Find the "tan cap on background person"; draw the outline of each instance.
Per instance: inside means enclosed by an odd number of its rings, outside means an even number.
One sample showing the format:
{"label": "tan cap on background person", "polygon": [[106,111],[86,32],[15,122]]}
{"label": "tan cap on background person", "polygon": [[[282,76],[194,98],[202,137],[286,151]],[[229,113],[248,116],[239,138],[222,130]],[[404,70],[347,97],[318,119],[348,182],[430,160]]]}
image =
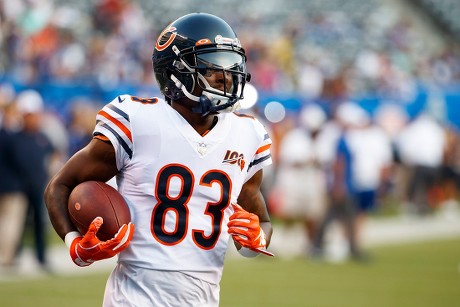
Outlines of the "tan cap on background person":
{"label": "tan cap on background person", "polygon": [[345,125],[349,127],[364,127],[370,123],[371,119],[367,112],[360,106],[356,103],[352,102],[344,102],[337,107],[336,114],[336,118]]}
{"label": "tan cap on background person", "polygon": [[26,90],[24,91],[19,93],[18,97],[17,98],[17,105],[18,111],[22,113],[22,114],[37,113],[43,111],[44,105],[43,99],[42,97],[37,91],[33,90]]}
{"label": "tan cap on background person", "polygon": [[327,118],[325,111],[318,105],[314,104],[307,104],[301,111],[299,118],[300,124],[304,127],[311,131],[315,131],[320,129],[322,125],[326,122]]}

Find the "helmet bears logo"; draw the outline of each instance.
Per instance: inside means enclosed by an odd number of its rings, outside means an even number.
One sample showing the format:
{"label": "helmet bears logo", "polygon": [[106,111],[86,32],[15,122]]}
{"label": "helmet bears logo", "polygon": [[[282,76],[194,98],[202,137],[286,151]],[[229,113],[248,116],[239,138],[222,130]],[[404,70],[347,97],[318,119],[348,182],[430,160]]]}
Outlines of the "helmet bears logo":
{"label": "helmet bears logo", "polygon": [[[164,29],[157,40],[155,47],[156,50],[161,51],[162,51],[171,45],[171,44],[174,40],[177,34],[175,31],[176,31],[176,28],[171,26],[168,26],[168,27]],[[160,42],[164,39],[165,34],[168,34],[166,33],[171,33],[171,34],[164,43]]]}

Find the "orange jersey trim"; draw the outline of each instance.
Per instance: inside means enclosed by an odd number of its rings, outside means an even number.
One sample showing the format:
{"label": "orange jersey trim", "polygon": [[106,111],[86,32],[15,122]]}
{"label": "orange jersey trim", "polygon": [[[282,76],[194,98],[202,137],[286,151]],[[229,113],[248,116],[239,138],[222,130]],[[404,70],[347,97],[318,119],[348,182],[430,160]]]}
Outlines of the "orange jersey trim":
{"label": "orange jersey trim", "polygon": [[112,122],[119,128],[123,131],[130,141],[132,142],[132,136],[130,130],[128,129],[119,121],[106,112],[102,110],[97,113],[102,116],[103,116]]}
{"label": "orange jersey trim", "polygon": [[259,148],[256,152],[256,154],[258,154],[264,151],[269,149],[271,146],[271,144],[266,144],[268,145],[265,145]]}
{"label": "orange jersey trim", "polygon": [[98,139],[102,141],[110,141],[109,138],[104,135],[99,134],[95,136],[92,138]]}

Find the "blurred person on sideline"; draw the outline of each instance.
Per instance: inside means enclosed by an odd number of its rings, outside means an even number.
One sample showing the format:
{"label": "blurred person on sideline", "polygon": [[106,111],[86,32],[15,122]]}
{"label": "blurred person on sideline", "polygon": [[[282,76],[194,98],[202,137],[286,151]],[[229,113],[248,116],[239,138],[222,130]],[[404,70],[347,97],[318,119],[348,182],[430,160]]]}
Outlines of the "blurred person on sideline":
{"label": "blurred person on sideline", "polygon": [[336,219],[343,224],[351,258],[358,261],[368,260],[368,256],[363,252],[360,245],[361,232],[366,215],[376,207],[377,193],[386,179],[387,171],[392,159],[391,144],[383,131],[371,124],[370,118],[366,111],[355,103],[345,102],[338,106],[336,116],[343,126],[342,132],[337,142],[336,152],[333,165],[331,170],[330,197],[329,209],[321,225],[314,243],[313,257],[324,256],[324,236],[329,225]]}
{"label": "blurred person on sideline", "polygon": [[69,154],[69,133],[63,119],[61,117],[57,112],[50,111],[46,110],[47,111],[42,112],[41,127],[41,132],[47,137],[51,144],[53,148],[53,152],[47,162],[47,168],[50,178],[59,170],[68,158]]}
{"label": "blurred person on sideline", "polygon": [[306,241],[306,251],[311,249],[310,244],[312,244],[315,237],[319,223],[322,219],[326,208],[326,179],[318,156],[319,154],[316,144],[318,134],[326,120],[326,114],[321,107],[315,104],[308,104],[301,111],[299,117],[299,126],[289,131],[283,138],[279,146],[278,163],[275,182],[269,198],[271,213],[281,219],[288,228],[298,223],[302,224],[304,228]]}
{"label": "blurred person on sideline", "polygon": [[460,176],[460,133],[458,129],[452,125],[446,125],[445,129],[446,131],[446,144],[441,172],[440,185],[440,197],[438,206],[441,214],[443,214],[448,218],[455,214],[458,215],[460,212],[459,200]]}
{"label": "blurred person on sideline", "polygon": [[430,194],[440,181],[441,170],[445,156],[447,140],[446,139],[446,133],[442,124],[432,117],[428,112],[422,111],[402,130],[396,141],[398,153],[402,163],[408,168],[408,187],[406,193],[406,201],[403,206],[404,213],[412,215],[423,215],[432,213],[433,209],[433,204]]}
{"label": "blurred person on sideline", "polygon": [[[105,290],[103,306],[218,306],[225,255],[231,238],[240,254],[246,257],[255,257],[261,253],[273,255],[266,250],[271,238],[272,228],[265,202],[260,189],[263,178],[263,168],[271,164],[271,139],[261,123],[254,117],[233,112],[238,109],[245,83],[251,78],[245,67],[246,55],[233,29],[222,18],[206,13],[193,13],[181,17],[167,26],[158,37],[153,51],[152,62],[156,79],[165,98],[145,98],[129,95],[120,95],[98,112],[93,138],[87,146],[72,156],[46,187],[45,199],[51,221],[56,231],[69,247],[70,256],[76,265],[84,267],[97,261],[118,255],[118,262],[108,279]],[[67,202],[72,189],[82,182],[93,180],[105,182],[115,176],[117,180],[118,191],[125,197],[131,212],[132,221],[122,226],[113,239],[101,242],[96,235],[103,222],[100,217],[96,217],[85,234],[80,234],[70,220],[67,211]]]}
{"label": "blurred person on sideline", "polygon": [[0,234],[0,269],[11,270],[15,268],[15,260],[16,253],[20,245],[27,208],[27,200],[21,188],[21,181],[18,162],[16,158],[18,153],[15,152],[15,145],[18,121],[18,115],[13,102],[15,97],[15,93],[13,88],[5,83],[0,86],[0,190]]}
{"label": "blurred person on sideline", "polygon": [[407,171],[406,167],[401,161],[397,146],[397,139],[399,135],[406,126],[409,120],[409,116],[403,105],[389,101],[381,103],[374,113],[374,123],[383,130],[388,137],[391,143],[392,153],[392,163],[388,173],[385,190],[386,190],[384,202],[388,204],[393,203],[399,208],[404,200],[407,183]]}
{"label": "blurred person on sideline", "polygon": [[388,194],[390,173],[393,161],[393,154],[391,141],[388,135],[378,126],[373,124],[366,112],[365,115],[360,123],[348,130],[346,137],[351,156],[351,192],[356,204],[356,216],[354,220],[357,238],[358,250],[361,250],[360,243],[363,237],[363,230],[369,213],[375,211],[379,205],[378,201]]}
{"label": "blurred person on sideline", "polygon": [[28,210],[25,230],[31,228],[35,247],[36,258],[41,269],[47,271],[51,268],[48,267],[46,251],[47,247],[47,236],[48,222],[43,198],[43,194],[46,184],[49,179],[49,171],[48,167],[54,151],[52,144],[48,138],[42,131],[42,113],[44,109],[44,104],[43,99],[37,91],[33,90],[26,90],[19,93],[16,100],[18,110],[22,116],[22,127],[19,132],[15,135],[14,150],[16,154],[16,158],[18,162],[22,188],[26,196],[28,203]]}

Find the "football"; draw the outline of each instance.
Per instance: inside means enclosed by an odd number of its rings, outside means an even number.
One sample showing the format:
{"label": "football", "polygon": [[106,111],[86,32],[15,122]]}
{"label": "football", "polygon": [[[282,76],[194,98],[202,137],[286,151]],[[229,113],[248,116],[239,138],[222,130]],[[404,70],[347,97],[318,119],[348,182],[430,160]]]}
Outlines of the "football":
{"label": "football", "polygon": [[93,181],[87,181],[76,186],[71,193],[68,202],[68,210],[69,216],[74,225],[83,236],[86,232],[90,224],[95,218],[99,216],[103,218],[103,223],[96,235],[102,242],[113,238],[121,226],[130,222],[131,218],[128,205],[122,195],[113,187],[103,182]]}

